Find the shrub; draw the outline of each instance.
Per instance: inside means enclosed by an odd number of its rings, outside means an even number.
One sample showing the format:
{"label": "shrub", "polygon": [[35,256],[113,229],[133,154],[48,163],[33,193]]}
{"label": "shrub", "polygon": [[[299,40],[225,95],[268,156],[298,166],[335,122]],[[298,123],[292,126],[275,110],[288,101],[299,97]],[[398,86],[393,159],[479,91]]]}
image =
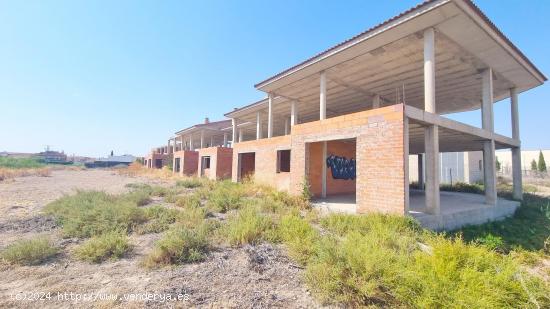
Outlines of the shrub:
{"label": "shrub", "polygon": [[176,205],[177,206],[185,208],[190,208],[199,207],[201,206],[201,202],[200,197],[196,194],[192,194],[190,195],[185,195],[178,198],[175,203]]}
{"label": "shrub", "polygon": [[478,246],[465,244],[461,239],[448,240],[441,236],[430,239],[428,243],[433,249],[431,255],[421,251],[415,251],[410,259],[402,266],[406,269],[395,274],[389,285],[394,292],[395,297],[403,303],[415,307],[427,308],[436,307],[491,308],[507,308],[544,307],[548,306],[548,290],[544,289],[542,282],[522,272],[519,267],[510,256],[505,256]]}
{"label": "shrub", "polygon": [[207,227],[200,227],[196,229],[190,229],[183,226],[178,226],[173,229],[169,230],[165,236],[158,241],[154,249],[146,258],[144,262],[145,266],[150,267],[154,267],[160,265],[191,263],[201,261],[205,258],[209,248],[209,246],[206,235],[207,233]]}
{"label": "shrub", "polygon": [[223,213],[229,210],[234,209],[239,209],[243,204],[246,196],[246,192],[244,186],[237,183],[233,183],[229,181],[224,181],[218,183],[208,195],[207,207],[214,211]]}
{"label": "shrub", "polygon": [[8,246],[1,252],[0,257],[4,260],[9,263],[21,265],[37,265],[56,255],[58,253],[58,249],[54,247],[48,239],[44,237],[38,237],[36,238],[20,240]]}
{"label": "shrub", "polygon": [[98,263],[109,259],[114,260],[120,258],[131,249],[127,235],[123,232],[111,231],[104,234],[92,237],[83,244],[77,247],[74,252],[79,259],[91,262]]}
{"label": "shrub", "polygon": [[65,236],[74,237],[89,237],[102,234],[111,231],[124,231],[129,232],[139,224],[146,221],[143,210],[137,206],[137,202],[133,197],[126,195],[114,196],[98,191],[78,191],[75,195],[65,196],[49,204],[44,208],[44,212],[54,215],[63,228],[63,232]]}
{"label": "shrub", "polygon": [[155,205],[144,209],[144,214],[148,221],[142,225],[137,227],[136,231],[141,234],[152,233],[158,233],[164,231],[168,229],[170,225],[174,223],[179,215],[180,211],[174,209],[170,209],[163,207],[159,205]]}
{"label": "shrub", "polygon": [[4,157],[0,157],[0,167],[2,167],[12,169],[34,169],[39,168],[47,166],[37,158],[24,158]]}
{"label": "shrub", "polygon": [[282,217],[277,230],[278,237],[287,245],[290,256],[304,266],[314,253],[315,246],[319,239],[319,232],[312,227],[307,221],[294,214],[290,214]]}
{"label": "shrub", "polygon": [[186,188],[194,188],[201,187],[203,184],[200,178],[189,178],[187,179],[179,180],[176,182],[176,186],[180,186]]}
{"label": "shrub", "polygon": [[258,210],[253,207],[245,207],[240,210],[230,218],[226,227],[226,235],[227,239],[231,245],[240,245],[259,242],[260,240],[268,238],[268,233],[273,229],[273,221],[268,217],[261,214]]}
{"label": "shrub", "polygon": [[460,182],[458,182],[452,185],[450,184],[441,184],[440,186],[440,190],[445,191],[460,192],[467,193],[484,194],[484,188],[482,184],[471,184]]}

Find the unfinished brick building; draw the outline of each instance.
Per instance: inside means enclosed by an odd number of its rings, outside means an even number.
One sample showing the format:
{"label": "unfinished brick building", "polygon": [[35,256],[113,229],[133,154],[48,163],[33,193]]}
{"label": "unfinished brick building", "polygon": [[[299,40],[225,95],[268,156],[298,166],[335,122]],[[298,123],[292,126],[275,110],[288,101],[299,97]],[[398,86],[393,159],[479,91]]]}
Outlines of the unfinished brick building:
{"label": "unfinished brick building", "polygon": [[231,130],[231,120],[225,120],[214,122],[210,122],[207,117],[203,123],[195,125],[176,132],[174,137],[168,141],[168,147],[173,153],[173,172],[180,175],[195,176],[203,176],[214,180],[219,179],[226,179],[231,177],[232,161],[232,150],[229,146],[230,141],[227,139],[230,135],[229,130]]}
{"label": "unfinished brick building", "polygon": [[[267,98],[225,114],[232,122],[233,158],[232,180],[239,181],[252,175],[257,182],[263,182],[298,195],[305,182],[309,184],[317,205],[356,213],[381,212],[415,216],[425,226],[436,229],[449,229],[501,218],[512,214],[520,203],[498,198],[496,187],[495,149],[513,149],[513,190],[515,199],[522,199],[518,110],[518,94],[543,84],[547,79],[512,42],[508,40],[470,0],[430,0],[255,85],[257,89],[266,93]],[[485,196],[439,191],[439,152],[483,151]],[[512,137],[494,133],[493,103],[510,97]],[[481,128],[454,121],[442,115],[480,109]],[[423,190],[409,190],[409,155],[418,155],[418,172]]]}

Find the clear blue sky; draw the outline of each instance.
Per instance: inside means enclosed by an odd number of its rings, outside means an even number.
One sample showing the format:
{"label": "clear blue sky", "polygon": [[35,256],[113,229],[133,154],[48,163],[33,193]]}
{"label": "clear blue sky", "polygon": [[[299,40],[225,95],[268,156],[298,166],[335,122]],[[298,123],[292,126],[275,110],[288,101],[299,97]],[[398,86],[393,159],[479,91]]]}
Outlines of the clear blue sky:
{"label": "clear blue sky", "polygon": [[[216,121],[234,107],[245,105],[265,96],[253,88],[253,84],[268,77],[417,4],[420,0],[393,1],[238,1],[21,1],[0,1],[0,151],[39,152],[48,144],[70,154],[103,156],[112,151],[144,155],[150,147],[162,144],[177,130],[201,121],[207,116]],[[486,1],[475,1],[497,25],[545,74],[550,75],[550,1]],[[520,96],[520,123],[524,149],[550,148],[550,86],[544,85]],[[498,132],[509,135],[509,102],[495,104],[495,127]],[[479,111],[455,116],[459,120],[476,125],[480,123]]]}

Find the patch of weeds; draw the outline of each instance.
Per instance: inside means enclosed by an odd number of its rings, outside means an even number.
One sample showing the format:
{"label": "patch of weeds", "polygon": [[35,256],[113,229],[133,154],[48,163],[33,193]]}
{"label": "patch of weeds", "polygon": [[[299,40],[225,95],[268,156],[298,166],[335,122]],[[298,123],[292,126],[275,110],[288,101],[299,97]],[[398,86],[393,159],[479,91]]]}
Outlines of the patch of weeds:
{"label": "patch of weeds", "polygon": [[207,207],[211,210],[217,212],[224,213],[232,209],[238,209],[243,205],[245,201],[246,193],[245,187],[241,184],[235,183],[228,181],[223,181],[218,183],[208,195]]}
{"label": "patch of weeds", "polygon": [[189,208],[200,207],[201,205],[201,200],[198,194],[190,194],[188,195],[181,196],[176,200],[175,205],[184,208]]}
{"label": "patch of weeds", "polygon": [[76,248],[74,252],[76,257],[79,259],[95,263],[99,263],[109,259],[114,260],[119,259],[131,249],[131,245],[129,243],[127,235],[123,232],[111,231],[104,234],[92,237],[84,243]]}
{"label": "patch of weeds", "polygon": [[174,209],[170,209],[163,207],[159,205],[155,205],[144,209],[144,214],[148,221],[141,225],[136,228],[136,232],[140,234],[155,233],[159,233],[164,231],[168,229],[170,225],[174,223],[176,219],[180,214],[180,211]]}
{"label": "patch of weeds", "polygon": [[68,237],[89,237],[106,233],[112,231],[123,231],[130,232],[138,225],[147,220],[142,209],[138,207],[137,200],[127,195],[121,195],[117,196],[98,191],[78,191],[75,195],[65,196],[47,205],[44,209],[44,213],[53,215],[57,220],[63,229],[63,234]]}
{"label": "patch of weeds", "polygon": [[403,234],[404,235],[412,235],[421,231],[422,229],[416,221],[410,217],[404,217],[392,215],[382,214],[356,215],[342,214],[334,213],[322,218],[320,221],[322,227],[338,235],[342,236],[351,232],[358,232],[362,234],[375,233],[382,236],[387,235],[391,236]]}
{"label": "patch of weeds", "polygon": [[176,186],[178,186],[186,188],[195,188],[200,187],[203,185],[203,181],[200,179],[195,177],[193,178],[189,178],[181,180],[179,180],[176,182]]}
{"label": "patch of weeds", "polygon": [[58,253],[58,249],[52,245],[49,239],[42,237],[35,237],[37,238],[19,240],[14,243],[9,245],[0,253],[0,257],[5,261],[12,264],[23,265],[37,265],[42,263]]}
{"label": "patch of weeds", "polygon": [[312,227],[306,220],[295,214],[290,214],[282,217],[277,230],[277,234],[284,243],[288,247],[289,255],[298,262],[304,266],[314,253],[315,250],[315,246],[319,239],[319,232]]}
{"label": "patch of weeds", "polygon": [[155,247],[152,252],[148,255],[144,261],[145,267],[155,267],[163,265],[191,263],[204,260],[209,249],[209,245],[207,237],[207,227],[201,227],[194,229],[190,229],[183,226],[177,226],[167,232],[165,236],[157,242]]}
{"label": "patch of weeds", "polygon": [[545,242],[550,234],[550,217],[547,215],[550,202],[549,198],[525,193],[523,202],[514,215],[501,221],[492,222],[476,226],[468,226],[451,233],[451,236],[462,235],[465,241],[470,242],[483,242],[490,235],[500,238],[502,242],[496,249],[507,252],[515,248],[521,248],[527,250],[544,250],[545,246]]}
{"label": "patch of weeds", "polygon": [[227,239],[231,245],[236,246],[246,244],[255,243],[268,238],[273,235],[273,229],[274,225],[270,217],[263,215],[260,211],[253,207],[246,207],[241,209],[229,218],[225,231]]}

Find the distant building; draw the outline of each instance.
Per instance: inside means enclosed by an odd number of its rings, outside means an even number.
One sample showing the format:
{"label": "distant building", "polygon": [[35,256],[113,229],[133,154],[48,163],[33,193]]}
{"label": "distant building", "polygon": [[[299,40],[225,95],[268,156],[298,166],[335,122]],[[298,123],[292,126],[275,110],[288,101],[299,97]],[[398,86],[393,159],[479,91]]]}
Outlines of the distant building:
{"label": "distant building", "polygon": [[51,163],[64,164],[69,163],[67,160],[67,155],[62,151],[63,152],[53,151],[48,149],[47,151],[41,152],[37,154],[37,157],[41,158],[45,163]]}
{"label": "distant building", "polygon": [[[481,151],[473,151],[471,152],[454,152],[440,153],[440,166],[439,170],[440,176],[440,183],[447,184],[453,184],[458,182],[462,182],[471,184],[483,181],[483,155]],[[418,165],[419,159],[418,155],[410,156],[409,157],[409,182],[418,182]],[[425,159],[423,155],[420,160],[423,160],[423,174],[425,179]]]}
{"label": "distant building", "polygon": [[106,158],[100,158],[96,160],[93,162],[89,162],[85,163],[86,168],[108,167],[112,167],[117,166],[124,165],[128,166],[129,165],[136,160],[136,157],[135,157],[131,155],[125,155],[117,156],[113,155]]}

